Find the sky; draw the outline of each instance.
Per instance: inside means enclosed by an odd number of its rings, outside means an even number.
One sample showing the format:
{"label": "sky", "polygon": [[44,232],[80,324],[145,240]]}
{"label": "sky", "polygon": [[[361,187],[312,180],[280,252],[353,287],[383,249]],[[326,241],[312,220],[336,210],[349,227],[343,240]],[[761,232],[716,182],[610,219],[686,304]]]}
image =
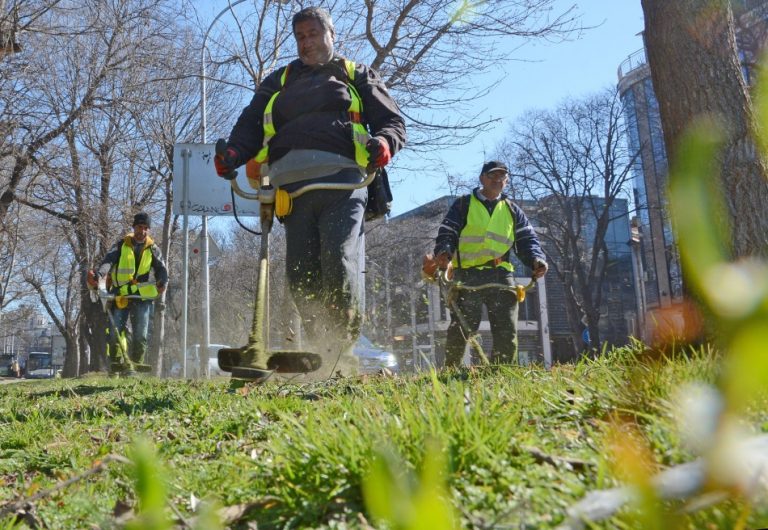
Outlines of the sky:
{"label": "sky", "polygon": [[[530,109],[551,109],[567,98],[577,98],[591,94],[617,83],[617,70],[621,62],[634,52],[642,48],[641,32],[644,25],[640,0],[558,0],[556,9],[565,9],[574,4],[581,15],[582,26],[597,26],[584,31],[579,39],[557,43],[530,44],[514,51],[514,57],[522,60],[510,62],[506,68],[506,77],[491,93],[478,103],[478,107],[495,110],[485,112],[483,117],[502,118],[493,128],[463,147],[445,153],[444,158],[452,173],[470,178],[476,177],[487,153],[492,153],[496,144],[500,141],[514,119]],[[421,174],[417,181],[412,176],[393,184],[393,215],[398,215],[437,198],[450,193],[443,174]]]}

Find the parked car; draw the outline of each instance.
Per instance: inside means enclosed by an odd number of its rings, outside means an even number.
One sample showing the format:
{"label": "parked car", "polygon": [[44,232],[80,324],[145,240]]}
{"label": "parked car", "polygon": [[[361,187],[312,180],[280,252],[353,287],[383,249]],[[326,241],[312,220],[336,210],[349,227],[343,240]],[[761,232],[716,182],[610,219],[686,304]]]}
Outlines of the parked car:
{"label": "parked car", "polygon": [[374,373],[385,368],[395,373],[398,369],[396,356],[391,352],[389,352],[376,346],[365,336],[361,335],[353,348],[353,353],[358,357],[360,365],[359,368],[360,373]]}

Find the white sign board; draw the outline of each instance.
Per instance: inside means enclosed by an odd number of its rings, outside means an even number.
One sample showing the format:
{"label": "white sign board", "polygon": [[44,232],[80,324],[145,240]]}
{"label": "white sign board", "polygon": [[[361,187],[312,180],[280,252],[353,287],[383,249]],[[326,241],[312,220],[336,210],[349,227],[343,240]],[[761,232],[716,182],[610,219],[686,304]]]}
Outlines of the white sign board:
{"label": "white sign board", "polygon": [[[174,145],[173,168],[173,214],[184,215],[184,196],[185,168],[187,169],[188,203],[187,216],[233,216],[235,207],[238,216],[259,216],[259,201],[245,199],[235,195],[235,204],[232,203],[231,185],[228,181],[217,176],[213,161],[215,150],[214,144],[203,144],[184,143]],[[243,167],[238,170],[238,180],[242,189],[250,191]],[[184,152],[188,154],[185,162]]]}

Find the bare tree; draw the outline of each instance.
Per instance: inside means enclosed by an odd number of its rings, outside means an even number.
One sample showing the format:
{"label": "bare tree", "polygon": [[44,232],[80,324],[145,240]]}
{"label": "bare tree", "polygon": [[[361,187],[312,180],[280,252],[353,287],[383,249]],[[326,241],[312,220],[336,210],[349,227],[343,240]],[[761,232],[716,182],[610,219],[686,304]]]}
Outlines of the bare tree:
{"label": "bare tree", "polygon": [[[38,222],[25,231],[21,260],[23,278],[36,292],[43,307],[64,339],[66,347],[63,371],[64,376],[73,376],[79,374],[79,330],[80,306],[79,299],[80,279],[77,274],[78,268],[73,261],[72,242],[72,227],[64,220]],[[46,215],[38,213],[29,217],[35,220],[42,220]]]}
{"label": "bare tree", "polygon": [[[175,3],[163,0],[121,0],[104,5],[97,0],[82,0],[51,10],[52,21],[74,28],[87,28],[64,37],[52,34],[28,43],[31,54],[39,64],[36,69],[40,79],[25,79],[34,89],[34,96],[17,113],[28,122],[40,111],[56,124],[56,133],[32,150],[26,149],[22,194],[14,193],[17,203],[38,212],[46,226],[58,229],[60,248],[48,251],[57,257],[55,275],[52,264],[42,260],[36,273],[27,277],[28,282],[39,292],[41,302],[55,322],[59,319],[65,323],[68,352],[64,371],[68,376],[87,368],[84,352],[78,353],[80,344],[90,343],[92,369],[103,365],[105,318],[99,305],[90,302],[84,283],[85,273],[124,232],[133,213],[139,209],[153,209],[158,202],[166,211],[162,233],[170,238],[170,198],[163,200],[170,179],[173,136],[169,147],[147,132],[173,126],[180,114],[167,118],[159,106],[170,86],[158,87],[158,65],[171,66],[173,56],[184,55],[172,15]],[[56,307],[43,295],[68,285],[73,277],[78,283],[76,302]],[[162,74],[175,80],[190,78],[168,68]],[[72,114],[71,104],[85,99],[89,101]],[[88,317],[80,321],[71,319],[79,316],[81,307]],[[193,114],[196,98],[191,108],[184,108],[183,115]],[[73,269],[66,275],[61,268],[68,263]],[[57,119],[60,114],[68,116],[62,123]],[[165,118],[164,125],[155,124]]]}
{"label": "bare tree", "polygon": [[753,136],[754,118],[750,97],[742,74],[736,49],[733,15],[729,0],[680,0],[673,2],[661,0],[641,0],[645,17],[645,41],[654,88],[659,104],[666,148],[670,160],[676,160],[680,137],[693,120],[703,115],[712,115],[723,124],[727,136],[725,146],[719,155],[720,171],[719,183],[727,204],[727,220],[730,230],[733,256],[765,255],[768,250],[768,173],[764,159],[757,153]]}
{"label": "bare tree", "polygon": [[30,288],[25,284],[20,270],[19,257],[20,249],[25,245],[21,238],[21,228],[23,224],[22,220],[18,218],[18,212],[14,211],[8,223],[8,231],[0,255],[0,353],[5,347],[9,347],[8,338],[15,336],[21,321],[28,316],[26,311],[18,311],[17,307],[31,296]]}
{"label": "bare tree", "polygon": [[632,165],[639,153],[627,151],[624,140],[621,102],[615,90],[609,90],[579,101],[567,102],[550,111],[532,112],[512,126],[508,140],[498,145],[497,150],[510,164],[512,190],[538,202],[531,215],[554,272],[565,287],[567,312],[573,335],[573,345],[580,345],[583,322],[588,326],[593,344],[600,344],[600,322],[604,299],[604,286],[608,268],[616,259],[606,242],[610,223],[623,212],[616,212],[615,200],[627,195]]}

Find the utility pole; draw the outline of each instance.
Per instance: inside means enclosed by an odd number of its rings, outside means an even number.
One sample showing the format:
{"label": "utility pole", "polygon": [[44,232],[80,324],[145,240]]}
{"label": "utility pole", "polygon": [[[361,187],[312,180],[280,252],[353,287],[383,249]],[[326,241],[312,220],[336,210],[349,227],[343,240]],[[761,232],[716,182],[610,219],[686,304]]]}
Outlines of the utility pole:
{"label": "utility pole", "polygon": [[[202,333],[199,357],[199,374],[204,378],[209,378],[210,312],[209,265],[208,216],[203,215],[200,239],[201,281],[202,298],[201,302],[202,310]],[[237,0],[232,2],[215,17],[207,29],[202,42],[201,51],[201,114],[200,129],[201,143],[205,144],[207,140],[206,121],[206,82],[207,78],[205,61],[207,48],[207,40],[210,32],[218,20],[235,6],[244,2],[246,0]],[[186,350],[184,354],[186,359]]]}

